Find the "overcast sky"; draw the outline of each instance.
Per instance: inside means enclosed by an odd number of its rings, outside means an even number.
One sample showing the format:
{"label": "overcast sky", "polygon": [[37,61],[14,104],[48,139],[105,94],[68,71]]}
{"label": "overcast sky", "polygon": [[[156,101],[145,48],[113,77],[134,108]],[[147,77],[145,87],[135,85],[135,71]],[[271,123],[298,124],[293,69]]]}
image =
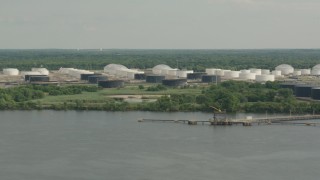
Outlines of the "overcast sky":
{"label": "overcast sky", "polygon": [[0,0],[0,48],[119,48],[142,49],[240,49],[275,48],[320,48],[320,0]]}

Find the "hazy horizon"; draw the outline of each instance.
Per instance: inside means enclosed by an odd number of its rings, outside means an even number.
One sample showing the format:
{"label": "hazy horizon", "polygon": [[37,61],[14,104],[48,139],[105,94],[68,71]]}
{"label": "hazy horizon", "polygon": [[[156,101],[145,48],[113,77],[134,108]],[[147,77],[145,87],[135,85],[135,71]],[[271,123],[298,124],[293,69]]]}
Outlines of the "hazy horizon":
{"label": "hazy horizon", "polygon": [[319,18],[320,1],[316,0],[199,0],[117,0],[70,0],[66,1],[60,0],[51,1],[47,0],[2,0],[0,8],[0,49],[127,49],[206,49],[211,50],[244,49],[320,49],[320,44],[317,38],[320,27]]}

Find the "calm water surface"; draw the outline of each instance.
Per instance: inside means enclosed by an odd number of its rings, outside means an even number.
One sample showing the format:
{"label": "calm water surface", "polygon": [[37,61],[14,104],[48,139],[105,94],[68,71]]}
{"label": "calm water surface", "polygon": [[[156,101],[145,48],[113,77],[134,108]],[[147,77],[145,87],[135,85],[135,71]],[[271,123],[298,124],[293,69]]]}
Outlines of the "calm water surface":
{"label": "calm water surface", "polygon": [[98,180],[106,179],[111,180],[162,180],[166,179],[183,180],[204,180],[208,179],[231,180],[320,180],[320,127],[280,125],[244,127],[240,126],[224,127],[214,127],[205,125],[191,126],[182,124],[166,123],[136,122],[140,118],[187,119],[207,120],[211,114],[199,113],[161,113],[139,112],[93,112],[65,111],[0,111],[0,179],[7,180]]}

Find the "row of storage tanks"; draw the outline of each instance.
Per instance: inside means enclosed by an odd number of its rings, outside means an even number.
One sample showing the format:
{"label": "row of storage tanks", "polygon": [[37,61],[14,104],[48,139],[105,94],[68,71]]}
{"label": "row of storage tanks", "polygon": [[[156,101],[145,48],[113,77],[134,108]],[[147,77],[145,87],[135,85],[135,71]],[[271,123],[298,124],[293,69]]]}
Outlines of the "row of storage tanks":
{"label": "row of storage tanks", "polygon": [[3,69],[3,71],[4,76],[5,75],[11,76],[15,76],[22,75],[20,76],[31,75],[49,75],[49,71],[45,68],[32,68],[31,71],[21,71],[21,73],[18,69],[14,68],[7,68]]}
{"label": "row of storage tanks", "polygon": [[285,84],[280,84],[280,87],[283,88],[287,88],[292,89],[293,92],[296,97],[298,97],[311,98],[316,100],[320,100],[320,87],[318,86],[309,85],[301,84],[295,84],[283,83]]}

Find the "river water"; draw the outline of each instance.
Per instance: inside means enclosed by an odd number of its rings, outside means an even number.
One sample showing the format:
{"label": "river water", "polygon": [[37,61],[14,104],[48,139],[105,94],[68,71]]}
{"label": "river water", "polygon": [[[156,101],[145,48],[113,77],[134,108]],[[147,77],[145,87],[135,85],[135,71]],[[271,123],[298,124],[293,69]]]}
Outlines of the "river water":
{"label": "river water", "polygon": [[139,112],[55,111],[0,111],[0,179],[9,180],[77,180],[162,180],[166,179],[183,180],[204,180],[208,179],[227,180],[318,180],[320,176],[320,127],[288,125],[267,125],[247,127],[240,126],[222,127],[214,127],[206,125],[189,126],[184,124],[168,123],[136,122],[140,118],[182,119],[207,120],[212,115],[204,113],[161,113]]}

